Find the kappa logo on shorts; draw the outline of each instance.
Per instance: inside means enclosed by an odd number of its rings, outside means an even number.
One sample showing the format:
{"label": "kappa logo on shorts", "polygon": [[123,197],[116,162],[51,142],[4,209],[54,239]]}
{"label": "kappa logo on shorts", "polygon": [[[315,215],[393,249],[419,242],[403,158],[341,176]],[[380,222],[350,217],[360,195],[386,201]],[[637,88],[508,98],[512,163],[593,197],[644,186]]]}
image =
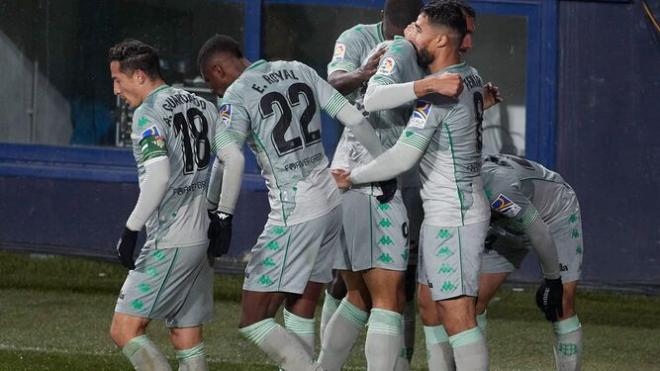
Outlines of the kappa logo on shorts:
{"label": "kappa logo on shorts", "polygon": [[512,218],[518,215],[522,208],[507,197],[500,193],[495,201],[491,202],[491,207],[493,210],[506,216]]}
{"label": "kappa logo on shorts", "polygon": [[341,43],[336,43],[335,46],[333,56],[333,60],[339,60],[343,59],[345,55],[346,49],[345,45]]}
{"label": "kappa logo on shorts", "polygon": [[222,123],[227,127],[230,127],[231,123],[232,113],[232,108],[231,104],[224,104],[220,107],[219,114]]}
{"label": "kappa logo on shorts", "polygon": [[418,128],[423,128],[428,118],[431,111],[431,103],[423,100],[417,100],[415,109],[414,110],[409,121],[408,126]]}
{"label": "kappa logo on shorts", "polygon": [[391,57],[387,57],[381,62],[377,72],[377,74],[387,75],[391,75],[393,71],[396,64],[394,59]]}

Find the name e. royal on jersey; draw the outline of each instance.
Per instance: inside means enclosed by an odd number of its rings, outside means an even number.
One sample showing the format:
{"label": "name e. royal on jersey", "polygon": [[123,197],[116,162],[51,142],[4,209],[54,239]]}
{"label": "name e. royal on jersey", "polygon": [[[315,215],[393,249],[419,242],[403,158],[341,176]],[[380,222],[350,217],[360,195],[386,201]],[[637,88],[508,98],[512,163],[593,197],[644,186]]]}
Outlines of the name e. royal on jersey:
{"label": "name e. royal on jersey", "polygon": [[[262,75],[262,77],[269,85],[273,84],[290,79],[295,80],[300,80],[295,74],[293,70],[278,70],[280,71],[275,71],[268,74]],[[262,93],[266,90],[267,86],[261,87],[253,83],[252,88],[260,93]]]}

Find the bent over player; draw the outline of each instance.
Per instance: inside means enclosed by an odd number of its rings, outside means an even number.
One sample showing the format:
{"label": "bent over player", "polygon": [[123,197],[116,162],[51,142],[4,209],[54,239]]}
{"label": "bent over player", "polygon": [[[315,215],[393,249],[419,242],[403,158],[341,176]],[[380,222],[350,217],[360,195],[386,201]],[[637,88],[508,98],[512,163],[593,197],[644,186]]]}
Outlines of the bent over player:
{"label": "bent over player", "polygon": [[[163,319],[169,328],[170,339],[175,348],[180,370],[208,370],[202,336],[202,324],[211,320],[213,311],[213,273],[207,257],[208,241],[207,237],[206,192],[212,147],[211,142],[215,134],[218,117],[216,108],[205,100],[183,90],[170,87],[162,79],[159,67],[159,58],[154,48],[137,40],[127,40],[112,47],[109,52],[110,69],[115,93],[136,109],[133,117],[132,130],[133,153],[137,163],[140,191],[137,203],[127,222],[121,239],[117,247],[120,260],[130,270],[117,301],[110,332],[114,341],[137,370],[169,370],[170,366],[164,356],[145,334],[145,330],[151,319]],[[146,225],[147,238],[137,260],[133,259],[137,233]]]}
{"label": "bent over player", "polygon": [[579,370],[582,350],[582,333],[581,324],[575,311],[575,296],[582,265],[583,247],[580,208],[576,195],[568,183],[558,174],[535,162],[511,155],[492,155],[484,158],[482,176],[492,212],[491,229],[482,262],[477,309],[477,314],[485,313],[488,304],[508,275],[519,267],[529,250],[532,249],[538,254],[545,280],[537,292],[537,304],[551,323],[555,334],[554,353],[557,370]]}
{"label": "bent over player", "polygon": [[[251,63],[244,58],[236,41],[226,36],[218,35],[208,40],[200,50],[198,60],[202,74],[213,91],[223,97],[220,113],[225,126],[218,136],[219,148],[247,144],[255,154],[269,191],[270,212],[267,223],[252,250],[252,256],[246,268],[241,307],[240,332],[285,370],[315,370],[321,368],[313,362],[314,340],[314,309],[323,284],[331,281],[331,269],[341,231],[341,212],[339,192],[331,177],[321,141],[320,109],[344,123],[372,155],[376,156],[382,152],[382,147],[373,129],[352,105],[309,67],[299,62],[269,61],[261,60]],[[274,321],[275,312],[284,303],[285,329]],[[228,172],[229,163],[225,163],[223,179],[240,178],[241,174]],[[223,233],[229,233],[229,225],[225,224]],[[232,217],[225,213],[224,220]],[[219,200],[222,206],[224,194]]]}

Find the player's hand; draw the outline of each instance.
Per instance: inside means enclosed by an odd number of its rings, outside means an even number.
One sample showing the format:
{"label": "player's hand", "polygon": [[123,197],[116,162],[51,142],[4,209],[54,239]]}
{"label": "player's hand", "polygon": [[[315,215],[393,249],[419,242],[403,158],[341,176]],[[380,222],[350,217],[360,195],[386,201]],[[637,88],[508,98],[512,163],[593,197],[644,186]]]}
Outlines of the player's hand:
{"label": "player's hand", "polygon": [[116,246],[117,254],[120,262],[124,266],[130,270],[133,270],[135,267],[134,251],[136,246],[138,231],[133,231],[125,227],[121,237]]}
{"label": "player's hand", "polygon": [[489,82],[483,86],[484,98],[484,110],[485,110],[503,101],[503,99],[500,93],[499,88],[492,83],[493,82]]}
{"label": "player's hand", "polygon": [[436,76],[434,75],[423,78],[422,91],[416,90],[416,95],[419,97],[433,93],[437,93],[450,98],[456,98],[463,91],[463,83],[460,74],[454,73],[448,73],[446,72]]}
{"label": "player's hand", "polygon": [[232,222],[233,216],[230,214],[214,210],[208,210],[208,215],[211,221],[209,227],[207,235],[209,239],[209,246],[207,252],[208,256],[213,259],[214,258],[226,254],[229,249],[232,235]]}
{"label": "player's hand", "polygon": [[397,190],[397,183],[396,178],[385,181],[377,182],[382,191],[382,195],[376,197],[378,201],[382,204],[387,203],[392,200]]}
{"label": "player's hand", "polygon": [[331,169],[331,173],[338,187],[339,188],[345,191],[352,187],[352,183],[350,179],[350,171],[345,170],[341,169]]}
{"label": "player's hand", "polygon": [[414,22],[411,22],[404,30],[404,38],[410,42],[412,42],[414,39],[417,33]]}
{"label": "player's hand", "polygon": [[563,314],[562,298],[563,296],[563,286],[561,278],[555,279],[545,279],[544,281],[538,289],[536,293],[536,303],[540,310],[544,313],[547,320],[553,322],[557,321]]}
{"label": "player's hand", "polygon": [[365,81],[369,80],[376,72],[378,69],[379,64],[383,56],[387,49],[386,47],[383,47],[370,56],[367,60],[364,65],[359,68],[362,79]]}

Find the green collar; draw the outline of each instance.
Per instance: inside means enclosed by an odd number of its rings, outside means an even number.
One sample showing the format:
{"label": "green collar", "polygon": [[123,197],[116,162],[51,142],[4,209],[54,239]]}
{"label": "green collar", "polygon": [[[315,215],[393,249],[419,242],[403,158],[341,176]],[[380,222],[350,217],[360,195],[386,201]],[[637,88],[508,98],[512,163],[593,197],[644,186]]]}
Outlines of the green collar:
{"label": "green collar", "polygon": [[254,62],[249,66],[245,69],[248,70],[253,69],[267,62],[266,60],[262,59],[261,59]]}

